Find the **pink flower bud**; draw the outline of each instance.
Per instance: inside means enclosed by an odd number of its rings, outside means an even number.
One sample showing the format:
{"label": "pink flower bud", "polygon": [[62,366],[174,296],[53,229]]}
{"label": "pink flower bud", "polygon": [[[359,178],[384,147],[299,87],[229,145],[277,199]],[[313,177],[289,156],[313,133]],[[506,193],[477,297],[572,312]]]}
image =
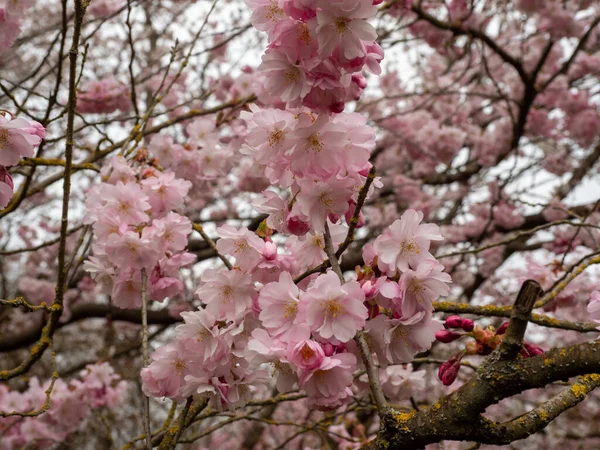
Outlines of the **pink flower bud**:
{"label": "pink flower bud", "polygon": [[311,340],[304,340],[295,345],[293,349],[289,354],[290,363],[291,362],[300,369],[312,371],[317,369],[321,364],[325,356],[324,350],[318,342]]}
{"label": "pink flower bud", "polygon": [[540,355],[544,353],[544,351],[542,348],[535,344],[525,342],[523,345],[523,350],[521,350],[521,353],[524,358],[533,357]]}
{"label": "pink flower bud", "polygon": [[367,81],[363,75],[359,73],[354,73],[351,78],[352,82],[356,83],[359,88],[361,89],[365,89],[367,85]]}
{"label": "pink flower bud", "polygon": [[[344,216],[346,221],[348,225],[350,225],[352,217],[353,217],[356,209],[356,204],[353,200],[349,200],[349,207]],[[358,218],[358,222],[356,226],[357,229],[362,227],[363,226],[365,221],[364,218],[362,211],[361,211]]]}
{"label": "pink flower bud", "polygon": [[371,280],[368,280],[363,283],[362,282],[361,289],[362,289],[364,293],[366,298],[370,298],[374,296],[377,292],[378,290],[375,285]]}
{"label": "pink flower bud", "polygon": [[40,138],[41,139],[45,139],[46,137],[46,130],[42,124],[36,121],[30,121],[30,127],[26,129],[27,132]]}
{"label": "pink flower bud", "polygon": [[447,386],[451,385],[455,380],[460,369],[460,361],[462,358],[462,354],[460,353],[453,356],[447,361],[440,365],[438,372],[438,377],[446,387]]}
{"label": "pink flower bud", "polygon": [[463,319],[459,316],[453,315],[454,316],[450,316],[446,319],[445,324],[448,328],[460,328],[462,324]]}
{"label": "pink flower bud", "polygon": [[12,190],[14,189],[14,185],[13,180],[11,176],[5,167],[0,165],[0,182],[7,184],[10,188]]}
{"label": "pink flower bud", "polygon": [[277,257],[277,245],[272,242],[265,242],[265,245],[263,251],[262,249],[262,254],[265,259],[265,260],[270,261],[275,260]]}
{"label": "pink flower bud", "polygon": [[322,343],[321,346],[324,352],[325,356],[329,357],[329,356],[333,355],[335,351],[335,347],[330,343],[328,342],[324,342],[326,343]]}
{"label": "pink flower bud", "polygon": [[496,331],[496,335],[503,335],[506,331],[507,327],[508,329],[509,322],[504,322]]}
{"label": "pink flower bud", "polygon": [[286,224],[288,231],[293,234],[297,236],[302,236],[306,234],[310,229],[310,225],[307,223],[301,220],[296,216],[288,216]]}
{"label": "pink flower bud", "polygon": [[447,330],[441,330],[435,333],[436,340],[437,340],[443,343],[449,343],[460,338],[463,335]]}
{"label": "pink flower bud", "polygon": [[330,105],[328,109],[333,113],[341,113],[343,112],[345,107],[345,103],[343,102],[338,102]]}
{"label": "pink flower bud", "polygon": [[368,166],[362,169],[358,172],[361,176],[367,177],[368,176],[372,166],[369,164]]}
{"label": "pink flower bud", "polygon": [[462,322],[461,327],[464,331],[469,332],[473,330],[474,328],[474,322],[470,319],[463,319]]}

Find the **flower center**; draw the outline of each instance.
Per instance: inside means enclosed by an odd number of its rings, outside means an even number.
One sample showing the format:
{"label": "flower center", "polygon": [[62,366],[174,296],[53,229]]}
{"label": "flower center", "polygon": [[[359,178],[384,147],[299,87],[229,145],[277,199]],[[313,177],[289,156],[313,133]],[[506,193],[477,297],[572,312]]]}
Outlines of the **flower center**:
{"label": "flower center", "polygon": [[310,33],[309,32],[308,25],[305,23],[300,23],[297,29],[298,35],[298,40],[303,41],[306,45],[310,45],[311,41]]}
{"label": "flower center", "polygon": [[204,341],[210,334],[210,333],[207,329],[203,328],[204,329],[199,330],[196,335],[196,342],[200,343]]}
{"label": "flower center", "polygon": [[222,303],[226,303],[231,299],[233,292],[233,287],[231,286],[225,286],[221,289],[220,298],[221,296]]}
{"label": "flower center", "polygon": [[417,280],[413,278],[409,283],[408,288],[409,292],[416,297],[419,303],[422,303],[423,299],[421,294],[425,291],[425,287]]}
{"label": "flower center", "polygon": [[270,19],[276,21],[278,17],[282,15],[284,11],[275,4],[271,4],[267,9],[267,13],[265,17],[266,19]]}
{"label": "flower center", "polygon": [[276,129],[269,134],[268,141],[270,146],[272,147],[280,144],[283,139],[285,138],[285,134],[286,134],[283,130],[277,129]]}
{"label": "flower center", "polygon": [[314,356],[314,352],[310,346],[305,343],[300,352],[303,358],[303,359],[307,360]]}
{"label": "flower center", "polygon": [[325,302],[324,309],[325,313],[330,316],[334,318],[340,313],[344,311],[344,310],[343,306],[339,303],[337,299],[330,299]]}
{"label": "flower center", "polygon": [[328,211],[333,214],[333,208],[334,200],[329,193],[325,192],[326,193],[322,193],[318,198],[318,201],[321,206]]}
{"label": "flower center", "polygon": [[403,240],[400,246],[401,251],[400,253],[406,257],[407,256],[412,256],[420,253],[419,247],[413,239],[406,239],[404,240]]}
{"label": "flower center", "polygon": [[393,334],[393,340],[397,340],[401,339],[404,343],[405,347],[409,347],[408,346],[407,338],[409,334],[407,330],[403,327],[402,326],[398,326],[394,329]]}
{"label": "flower center", "polygon": [[249,249],[250,247],[246,240],[244,239],[239,239],[241,240],[237,240],[233,243],[235,248],[234,253],[240,253],[245,251]]}
{"label": "flower center", "polygon": [[283,73],[284,81],[284,85],[287,86],[294,83],[297,83],[300,77],[300,70],[296,67],[292,67],[288,69]]}
{"label": "flower center", "polygon": [[288,318],[297,316],[296,315],[298,310],[298,303],[294,301],[290,301],[285,304],[284,311],[284,318],[288,319]]}
{"label": "flower center", "polygon": [[335,19],[335,24],[337,31],[339,34],[343,34],[347,31],[348,27],[348,19],[340,17],[339,17]]}
{"label": "flower center", "polygon": [[0,149],[4,148],[4,147],[11,142],[9,131],[5,129],[0,129]]}
{"label": "flower center", "polygon": [[307,137],[307,147],[312,150],[316,152],[320,152],[323,148],[323,143],[322,145],[321,137],[319,133],[314,133]]}
{"label": "flower center", "polygon": [[172,364],[173,368],[178,376],[182,376],[183,372],[186,367],[186,365],[184,361],[179,358],[177,358]]}
{"label": "flower center", "polygon": [[312,245],[319,248],[324,248],[324,244],[322,236],[318,235],[320,236],[314,236],[311,241]]}

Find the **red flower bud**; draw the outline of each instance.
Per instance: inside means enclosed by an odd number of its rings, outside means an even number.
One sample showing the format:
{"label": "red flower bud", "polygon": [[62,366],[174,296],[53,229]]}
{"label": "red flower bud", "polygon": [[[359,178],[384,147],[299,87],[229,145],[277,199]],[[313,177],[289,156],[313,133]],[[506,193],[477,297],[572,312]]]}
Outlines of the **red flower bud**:
{"label": "red flower bud", "polygon": [[496,331],[496,335],[503,335],[506,331],[507,327],[508,329],[509,322],[504,322]]}
{"label": "red flower bud", "polygon": [[474,322],[470,319],[463,319],[461,325],[461,327],[464,331],[469,332],[473,330],[474,328]]}
{"label": "red flower bud", "polygon": [[447,386],[451,385],[455,380],[460,369],[460,361],[463,355],[460,353],[453,356],[447,361],[440,365],[438,372],[438,377],[446,387]]}
{"label": "red flower bud", "polygon": [[532,357],[540,355],[544,353],[544,351],[542,348],[535,344],[525,342],[523,345],[523,348],[520,353],[525,358]]}
{"label": "red flower bud", "polygon": [[441,330],[437,332],[436,332],[435,336],[437,340],[443,343],[449,343],[460,338],[463,335],[447,330]]}
{"label": "red flower bud", "polygon": [[450,316],[446,319],[445,324],[448,328],[460,328],[462,324],[463,319],[459,316],[453,315],[454,316]]}
{"label": "red flower bud", "polygon": [[297,236],[302,236],[306,234],[310,229],[310,225],[300,219],[296,216],[288,216],[286,224],[289,232]]}

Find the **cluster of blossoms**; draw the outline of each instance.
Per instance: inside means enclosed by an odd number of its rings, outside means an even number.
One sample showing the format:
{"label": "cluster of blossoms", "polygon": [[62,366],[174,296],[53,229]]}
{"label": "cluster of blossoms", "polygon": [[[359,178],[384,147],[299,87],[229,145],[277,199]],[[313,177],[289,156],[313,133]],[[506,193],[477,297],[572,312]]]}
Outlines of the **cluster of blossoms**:
{"label": "cluster of blossoms", "polygon": [[271,101],[294,107],[304,106],[322,112],[342,112],[346,101],[358,100],[367,82],[360,72],[364,68],[377,75],[381,72],[379,63],[383,58],[383,50],[375,41],[377,35],[375,29],[367,20],[373,17],[377,10],[372,0],[345,0],[332,2],[324,0],[245,0],[253,11],[252,22],[256,28],[268,34],[269,46],[262,58],[259,70],[265,77],[264,88]]}
{"label": "cluster of blossoms", "polygon": [[39,145],[46,136],[46,130],[41,124],[35,121],[31,121],[21,118],[16,118],[8,113],[11,116],[8,118],[0,114],[0,209],[3,209],[9,202],[13,194],[14,184],[11,176],[6,169],[7,166],[13,166],[18,164],[21,157],[34,157],[34,148]]}
{"label": "cluster of blossoms", "polygon": [[[94,409],[103,407],[113,409],[120,405],[127,391],[127,383],[121,379],[107,362],[88,366],[80,374],[81,380],[74,379],[68,383],[58,378],[54,385],[49,409],[43,415],[23,418],[16,416],[0,418],[0,432],[2,436],[2,443],[0,447],[4,450],[14,450],[26,447],[35,441],[37,445],[35,448],[50,448],[77,430]],[[9,390],[6,386],[0,384],[0,411],[23,413],[39,410],[46,401],[46,391],[50,385],[50,379],[42,384],[34,377],[30,379],[28,389],[22,392]]]}
{"label": "cluster of blossoms", "polygon": [[[366,330],[370,346],[380,366],[410,362],[416,352],[427,350],[443,325],[432,318],[432,302],[448,292],[449,277],[429,252],[431,240],[441,239],[436,225],[420,224],[423,215],[410,209],[387,230],[364,255],[368,263],[357,279],[342,283],[334,271],[310,276],[295,284],[293,277],[304,265],[298,261],[322,261],[323,234],[314,234],[303,244],[294,243],[288,246],[291,255],[280,255],[277,247],[267,235],[262,239],[246,228],[239,229],[226,225],[218,229],[217,248],[222,254],[236,258],[232,269],[221,268],[206,270],[202,276],[202,284],[196,292],[203,304],[197,311],[181,313],[185,323],[177,327],[177,340],[157,349],[150,365],[142,371],[143,387],[147,394],[157,397],[165,396],[179,400],[193,394],[209,396],[215,408],[243,406],[251,397],[266,389],[269,372],[276,378],[278,391],[285,392],[297,386],[308,394],[309,405],[322,409],[337,408],[352,399],[353,374],[359,365],[359,351],[353,339],[360,330]],[[341,242],[342,238],[337,236],[343,225],[330,223],[334,241]]]}
{"label": "cluster of blossoms", "polygon": [[89,82],[83,90],[78,92],[76,109],[81,113],[111,113],[118,110],[122,112],[128,112],[132,106],[127,86],[119,82],[113,77],[108,77],[98,81]]}
{"label": "cluster of blossoms", "polygon": [[[444,343],[449,343],[457,340],[463,337],[470,337],[475,340],[465,343],[464,349],[455,354],[447,361],[440,366],[438,372],[438,377],[444,385],[449,386],[455,381],[461,366],[461,361],[464,356],[469,355],[490,355],[501,343],[508,327],[509,322],[505,322],[496,329],[492,326],[484,328],[474,324],[472,320],[462,318],[458,316],[449,316],[445,322],[445,329],[437,332],[435,336],[438,341]],[[543,349],[537,345],[529,342],[524,342],[520,354],[524,358],[534,357],[544,353]]]}
{"label": "cluster of blossoms", "polygon": [[[432,318],[434,300],[448,293],[450,278],[429,251],[431,242],[443,239],[436,225],[422,224],[423,214],[410,209],[364,252],[365,266],[354,280],[342,281],[334,271],[303,277],[302,272],[326,260],[325,241],[330,238],[335,249],[343,242],[351,224],[361,228],[365,218],[355,214],[360,190],[367,180],[372,166],[368,159],[375,145],[375,134],[362,115],[342,113],[352,80],[364,88],[360,70],[365,65],[378,74],[382,51],[373,41],[376,33],[366,20],[376,12],[372,2],[251,2],[254,26],[269,33],[270,44],[259,70],[266,75],[266,89],[276,98],[270,99],[286,109],[270,109],[253,106],[241,115],[248,129],[243,153],[251,157],[275,190],[265,190],[253,203],[256,210],[269,215],[257,233],[228,225],[218,228],[217,250],[225,257],[236,258],[231,270],[220,268],[206,270],[196,294],[203,303],[197,311],[181,313],[185,323],[177,327],[177,339],[154,352],[152,364],[142,370],[143,388],[147,395],[180,400],[192,394],[208,396],[214,408],[245,406],[250,398],[267,389],[270,375],[276,378],[277,389],[283,393],[296,387],[307,393],[309,406],[327,410],[346,404],[352,399],[353,374],[361,362],[354,336],[363,329],[379,366],[411,362],[415,353],[428,349],[443,325]],[[185,129],[191,141],[200,140],[205,146],[213,124],[197,121]],[[176,146],[164,136],[152,139],[150,152],[167,161]],[[287,236],[285,252],[271,239],[272,230]],[[382,381],[393,378],[382,370]]]}
{"label": "cluster of blossoms", "polygon": [[25,10],[33,5],[33,0],[21,0],[17,1],[11,0],[0,0],[0,53],[1,53],[12,45],[20,33],[21,31],[21,20],[24,14]]}
{"label": "cluster of blossoms", "polygon": [[151,300],[160,301],[178,294],[184,287],[179,277],[180,269],[194,262],[195,256],[185,251],[192,226],[190,220],[174,211],[182,206],[191,185],[189,181],[178,179],[173,172],[162,172],[150,167],[139,174],[121,157],[112,157],[110,168],[103,173],[107,181],[91,188],[87,196],[87,212],[83,223],[92,224],[96,239],[92,248],[93,255],[84,263],[84,267],[102,287],[104,292],[111,295],[114,305],[123,308],[137,308],[141,306],[142,280],[142,269],[146,272],[148,279],[148,295]]}

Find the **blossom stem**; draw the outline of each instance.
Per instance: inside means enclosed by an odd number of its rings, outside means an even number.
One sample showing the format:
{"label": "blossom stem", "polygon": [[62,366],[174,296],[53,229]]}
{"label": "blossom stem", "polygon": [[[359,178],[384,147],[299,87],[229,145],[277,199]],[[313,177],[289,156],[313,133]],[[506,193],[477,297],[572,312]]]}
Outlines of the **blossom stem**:
{"label": "blossom stem", "polygon": [[[378,367],[373,363],[372,354],[365,336],[361,329],[354,338],[358,346],[368,376],[370,388],[376,403],[378,411],[382,414],[388,409],[387,402],[379,381],[379,374]],[[344,277],[339,264],[338,259],[334,251],[330,232],[327,223],[325,223],[324,239],[325,243],[325,251],[329,259],[332,269],[339,277],[342,284],[345,282]]]}
{"label": "blossom stem", "polygon": [[[142,321],[142,351],[143,367],[147,367],[149,363],[148,334],[147,302],[147,275],[145,269],[141,268],[141,281]],[[149,397],[145,396],[143,401],[144,411],[144,426],[148,450],[152,450],[152,437],[150,425],[150,412]]]}

